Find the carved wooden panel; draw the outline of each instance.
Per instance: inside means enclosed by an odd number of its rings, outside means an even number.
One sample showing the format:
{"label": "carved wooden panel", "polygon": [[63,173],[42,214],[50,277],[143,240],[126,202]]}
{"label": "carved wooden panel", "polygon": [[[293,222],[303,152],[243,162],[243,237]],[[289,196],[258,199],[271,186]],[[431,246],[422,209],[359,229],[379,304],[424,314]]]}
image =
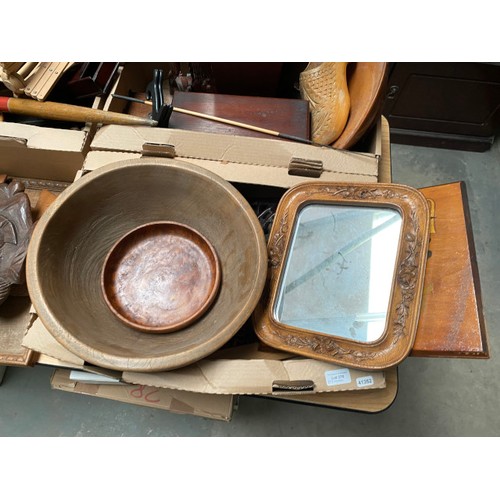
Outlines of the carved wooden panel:
{"label": "carved wooden panel", "polygon": [[[11,286],[10,295],[0,307],[0,365],[17,366],[29,366],[36,363],[39,354],[30,349],[26,348],[22,345],[24,336],[32,320],[32,314],[30,313],[31,303],[25,283]],[[15,186],[21,183],[26,187],[25,192],[28,196],[32,220],[36,221],[55,198],[68,184],[49,181],[25,179],[7,179],[7,176],[0,176],[0,180],[11,182],[3,188],[8,194],[13,194]],[[24,204],[22,209],[26,210]]]}
{"label": "carved wooden panel", "polygon": [[33,225],[29,198],[24,191],[25,187],[21,182],[16,181],[9,183],[0,183],[0,305],[6,300],[10,293],[12,285],[17,285],[25,282],[24,263]]}

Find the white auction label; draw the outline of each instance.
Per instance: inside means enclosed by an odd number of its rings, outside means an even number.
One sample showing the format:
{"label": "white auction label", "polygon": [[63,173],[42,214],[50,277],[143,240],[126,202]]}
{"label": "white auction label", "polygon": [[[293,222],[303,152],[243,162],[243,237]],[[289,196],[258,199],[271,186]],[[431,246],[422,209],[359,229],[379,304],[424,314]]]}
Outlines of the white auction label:
{"label": "white auction label", "polygon": [[370,386],[374,384],[374,380],[372,376],[363,376],[365,377],[360,377],[356,379],[357,388],[358,387],[365,387]]}
{"label": "white auction label", "polygon": [[341,385],[342,384],[347,384],[351,382],[351,378],[349,369],[345,368],[341,369],[326,371],[325,374],[326,384],[329,386]]}

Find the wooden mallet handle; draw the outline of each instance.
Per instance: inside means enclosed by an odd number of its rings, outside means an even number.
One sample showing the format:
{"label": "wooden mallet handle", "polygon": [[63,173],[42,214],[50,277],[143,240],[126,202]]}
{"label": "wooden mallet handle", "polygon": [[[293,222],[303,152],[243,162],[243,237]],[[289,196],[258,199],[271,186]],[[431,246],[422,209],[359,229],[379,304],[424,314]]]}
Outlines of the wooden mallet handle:
{"label": "wooden mallet handle", "polygon": [[25,115],[54,120],[97,123],[108,124],[157,126],[157,121],[125,114],[60,103],[54,102],[41,102],[28,99],[5,97],[0,97],[0,112],[7,112],[15,114]]}

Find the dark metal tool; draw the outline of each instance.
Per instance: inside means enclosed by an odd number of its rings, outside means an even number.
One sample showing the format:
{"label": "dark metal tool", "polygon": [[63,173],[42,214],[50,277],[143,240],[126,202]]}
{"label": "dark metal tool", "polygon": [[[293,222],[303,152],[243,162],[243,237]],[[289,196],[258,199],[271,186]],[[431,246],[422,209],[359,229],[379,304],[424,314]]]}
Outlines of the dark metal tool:
{"label": "dark metal tool", "polygon": [[157,126],[160,127],[167,128],[173,110],[173,106],[164,102],[163,89],[163,70],[159,69],[155,69],[153,75],[153,80],[148,85],[146,89],[146,97],[152,104],[152,108],[151,119],[157,122]]}

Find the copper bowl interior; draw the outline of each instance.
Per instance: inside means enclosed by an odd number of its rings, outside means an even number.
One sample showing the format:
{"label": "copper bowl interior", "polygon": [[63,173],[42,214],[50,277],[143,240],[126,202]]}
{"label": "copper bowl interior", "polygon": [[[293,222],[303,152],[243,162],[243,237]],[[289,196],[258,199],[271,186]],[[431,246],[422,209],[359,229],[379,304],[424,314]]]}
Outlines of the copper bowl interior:
{"label": "copper bowl interior", "polygon": [[189,226],[169,221],[162,221],[143,225],[129,232],[114,245],[106,257],[101,278],[103,295],[110,309],[118,319],[127,325],[144,332],[167,333],[182,329],[195,321],[205,313],[215,298],[220,285],[220,265],[214,248],[206,238]]}
{"label": "copper bowl interior", "polygon": [[[250,316],[263,290],[267,272],[267,253],[264,235],[257,218],[249,204],[231,184],[207,170],[190,163],[175,160],[142,158],[115,163],[86,174],[63,192],[38,222],[29,247],[27,261],[27,278],[30,295],[38,315],[50,333],[66,348],[89,363],[118,370],[143,371],[162,371],[184,366],[205,357],[221,347],[232,338]],[[213,246],[219,259],[221,270],[220,289],[210,309],[197,321],[181,330],[164,335],[141,332],[119,321],[108,307],[101,288],[101,274],[105,259],[113,245],[129,232],[142,225],[165,220],[187,225],[206,237]]]}

